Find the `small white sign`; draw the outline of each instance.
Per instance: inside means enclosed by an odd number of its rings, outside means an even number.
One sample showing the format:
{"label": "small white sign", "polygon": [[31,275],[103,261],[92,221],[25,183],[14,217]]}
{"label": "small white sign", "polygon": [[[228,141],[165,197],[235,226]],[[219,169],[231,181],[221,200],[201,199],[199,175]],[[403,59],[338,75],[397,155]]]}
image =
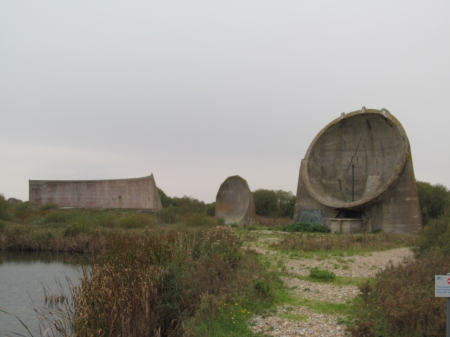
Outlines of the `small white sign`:
{"label": "small white sign", "polygon": [[435,297],[450,297],[450,275],[436,275],[435,278]]}

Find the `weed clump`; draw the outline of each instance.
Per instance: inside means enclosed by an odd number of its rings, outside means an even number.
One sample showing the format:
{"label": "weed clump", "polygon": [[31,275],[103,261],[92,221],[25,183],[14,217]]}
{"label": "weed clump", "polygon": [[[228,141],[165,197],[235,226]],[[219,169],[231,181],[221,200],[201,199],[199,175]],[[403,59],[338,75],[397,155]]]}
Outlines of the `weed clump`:
{"label": "weed clump", "polygon": [[294,222],[294,223],[282,227],[282,231],[287,232],[298,232],[325,233],[329,233],[330,229],[325,225],[317,224],[311,224]]}
{"label": "weed clump", "polygon": [[332,272],[326,270],[322,270],[318,268],[312,268],[310,271],[310,277],[318,280],[325,281],[332,281],[336,278],[336,274]]}

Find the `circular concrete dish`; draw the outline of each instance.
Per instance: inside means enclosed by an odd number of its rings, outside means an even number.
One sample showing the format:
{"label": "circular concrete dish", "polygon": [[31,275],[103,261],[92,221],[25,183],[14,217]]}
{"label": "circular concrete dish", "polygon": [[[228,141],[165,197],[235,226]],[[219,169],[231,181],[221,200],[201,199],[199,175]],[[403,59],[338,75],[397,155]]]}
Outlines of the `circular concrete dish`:
{"label": "circular concrete dish", "polygon": [[406,162],[407,157],[410,153],[409,143],[405,132],[399,121],[387,112],[367,109],[364,113],[358,111],[343,115],[329,124],[315,137],[306,154],[301,173],[306,188],[312,197],[324,205],[339,209],[357,209],[361,206],[374,202],[396,181]]}
{"label": "circular concrete dish", "polygon": [[239,176],[230,176],[221,185],[216,197],[216,217],[220,218],[221,217],[225,219],[226,224],[234,223],[239,224],[247,223],[247,217],[252,215],[254,212],[254,204],[252,194],[246,181]]}

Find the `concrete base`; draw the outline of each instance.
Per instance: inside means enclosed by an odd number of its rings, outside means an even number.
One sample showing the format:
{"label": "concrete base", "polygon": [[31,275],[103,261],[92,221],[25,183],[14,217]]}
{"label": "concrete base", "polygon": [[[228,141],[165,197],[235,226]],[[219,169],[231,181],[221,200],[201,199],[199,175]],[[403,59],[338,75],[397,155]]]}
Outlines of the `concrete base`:
{"label": "concrete base", "polygon": [[361,219],[339,218],[330,218],[329,221],[329,226],[332,233],[350,234],[361,233],[362,231],[362,221]]}

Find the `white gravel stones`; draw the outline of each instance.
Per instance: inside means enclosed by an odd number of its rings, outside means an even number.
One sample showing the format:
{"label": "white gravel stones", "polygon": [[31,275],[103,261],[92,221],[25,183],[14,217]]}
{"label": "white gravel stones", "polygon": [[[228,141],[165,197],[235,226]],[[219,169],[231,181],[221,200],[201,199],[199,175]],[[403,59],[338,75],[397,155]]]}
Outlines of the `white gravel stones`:
{"label": "white gravel stones", "polygon": [[320,283],[310,282],[303,280],[296,279],[296,278],[283,277],[281,278],[285,285],[289,288],[299,297],[311,300],[318,300],[322,302],[335,303],[345,303],[349,300],[357,296],[360,292],[357,286],[337,286],[324,283]]}
{"label": "white gravel stones", "polygon": [[[300,336],[309,336],[313,337],[324,336],[345,336],[345,327],[338,324],[336,316],[315,313],[304,306],[280,306],[276,312],[270,315],[264,317],[260,315],[255,315],[250,322],[252,330],[256,333],[262,333],[266,335],[283,337]],[[293,317],[298,316],[300,317],[294,320],[282,317],[287,316]]]}

